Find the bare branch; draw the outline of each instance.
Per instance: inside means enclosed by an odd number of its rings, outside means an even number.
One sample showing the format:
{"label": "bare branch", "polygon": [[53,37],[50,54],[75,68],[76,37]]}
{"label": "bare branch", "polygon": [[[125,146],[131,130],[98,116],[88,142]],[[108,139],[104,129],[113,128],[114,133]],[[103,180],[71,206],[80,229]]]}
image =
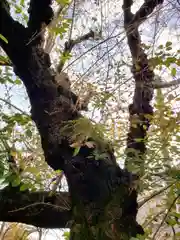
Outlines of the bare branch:
{"label": "bare branch", "polygon": [[164,0],[145,0],[143,5],[140,8],[135,14],[131,23],[132,25],[136,25],[137,27],[145,21],[149,15],[153,12],[156,7],[164,2]]}
{"label": "bare branch", "polygon": [[155,89],[166,88],[172,87],[176,86],[180,84],[180,77],[179,79],[168,82],[164,82],[158,83],[154,82],[156,83],[153,83],[153,85]]}
{"label": "bare branch", "polygon": [[160,211],[156,214],[147,222],[143,224],[143,226],[145,229],[148,225],[149,227],[149,223],[150,224],[155,220],[156,220],[164,213],[165,209],[164,209]]}
{"label": "bare branch", "polygon": [[163,3],[165,1],[163,0],[145,0],[143,4],[138,11],[134,14],[132,14],[131,9],[133,2],[132,0],[126,0],[128,1],[124,1],[124,3],[122,7],[123,9],[125,14],[126,22],[127,24],[127,20],[126,16],[128,15],[129,32],[130,31],[131,31],[130,29],[138,28],[147,18],[154,10],[158,5]]}
{"label": "bare branch", "polygon": [[[69,41],[65,43],[65,45],[62,56],[65,56],[69,54],[72,50],[74,46],[84,41],[89,39],[90,38],[94,38],[94,32],[91,30],[90,32],[82,36],[77,38],[78,39],[73,40],[69,40]],[[60,73],[61,72],[63,67],[65,63],[64,59],[62,59],[58,65],[57,68],[57,73]]]}
{"label": "bare branch", "polygon": [[167,186],[166,186],[163,188],[155,192],[151,195],[146,198],[140,202],[138,204],[138,208],[140,208],[146,203],[153,198],[162,193],[176,183],[178,182],[176,181],[172,183]]}
{"label": "bare branch", "polygon": [[26,112],[22,110],[18,107],[13,104],[7,100],[0,97],[0,101],[2,101],[6,104],[20,112],[22,114],[29,117],[31,116]]}
{"label": "bare branch", "polygon": [[155,238],[160,229],[163,225],[165,221],[168,216],[168,215],[170,212],[172,208],[176,202],[179,197],[179,194],[173,201],[170,206],[167,212],[161,222],[154,234],[152,238],[152,240],[155,240]]}
{"label": "bare branch", "polygon": [[33,225],[37,227],[48,228],[65,228],[70,220],[71,220],[70,205],[69,193],[65,192],[61,192],[52,196],[50,192],[28,192],[30,191],[21,192],[16,188],[9,188],[9,187],[0,191],[0,221],[17,222]]}

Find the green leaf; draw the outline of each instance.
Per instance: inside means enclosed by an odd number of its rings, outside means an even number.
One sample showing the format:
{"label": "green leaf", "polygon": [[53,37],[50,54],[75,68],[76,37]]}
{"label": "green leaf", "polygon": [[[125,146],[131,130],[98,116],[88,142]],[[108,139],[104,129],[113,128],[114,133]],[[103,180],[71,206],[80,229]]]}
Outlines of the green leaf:
{"label": "green leaf", "polygon": [[24,0],[20,0],[20,5],[24,7],[25,6],[24,2],[26,1]]}
{"label": "green leaf", "polygon": [[167,47],[166,50],[168,51],[172,50],[172,47]]}
{"label": "green leaf", "polygon": [[28,189],[29,189],[30,185],[29,187],[29,184],[27,184],[23,183],[20,187],[20,191],[24,191]]}
{"label": "green leaf", "polygon": [[71,24],[72,20],[71,18],[67,18],[66,20],[69,24],[70,22]]}
{"label": "green leaf", "polygon": [[173,226],[177,224],[177,221],[171,218],[170,218],[165,221],[169,224],[167,225]]}
{"label": "green leaf", "polygon": [[166,62],[171,63],[176,63],[176,60],[178,60],[174,57],[168,57],[166,60]]}
{"label": "green leaf", "polygon": [[180,191],[179,189],[176,193],[176,194],[180,196]]}
{"label": "green leaf", "polygon": [[70,236],[70,232],[64,232],[63,236],[65,240],[69,240]]}
{"label": "green leaf", "polygon": [[165,52],[161,51],[154,54],[157,55],[158,56],[159,55],[160,56]]}
{"label": "green leaf", "polygon": [[172,68],[171,70],[171,74],[174,78],[175,77],[177,72],[176,69],[177,68]]}
{"label": "green leaf", "polygon": [[5,84],[6,83],[6,79],[0,77],[0,82],[1,84]]}
{"label": "green leaf", "polygon": [[71,2],[68,0],[56,0],[57,3],[63,5],[69,4]]}
{"label": "green leaf", "polygon": [[1,34],[0,35],[0,39],[2,40],[7,44],[8,44],[8,40]]}
{"label": "green leaf", "polygon": [[19,177],[16,177],[11,183],[13,187],[16,187],[20,185],[20,181],[21,182]]}
{"label": "green leaf", "polygon": [[16,14],[18,14],[22,13],[22,8],[19,6],[17,5],[15,6],[16,10],[15,9]]}
{"label": "green leaf", "polygon": [[163,49],[164,47],[162,44],[158,46],[158,49]]}
{"label": "green leaf", "polygon": [[26,170],[24,171],[29,172],[36,175],[37,174],[39,174],[39,170],[35,167],[28,167],[24,169]]}
{"label": "green leaf", "polygon": [[10,63],[10,62],[9,58],[4,56],[0,55],[0,62],[9,63]]}
{"label": "green leaf", "polygon": [[13,82],[17,85],[21,85],[22,83],[20,79],[17,79]]}
{"label": "green leaf", "polygon": [[176,212],[171,212],[171,214],[170,212],[171,216],[176,217],[178,219],[180,219],[180,213]]}
{"label": "green leaf", "polygon": [[166,46],[167,49],[169,47],[172,46],[172,42],[168,41],[167,41],[165,46]]}
{"label": "green leaf", "polygon": [[79,152],[81,147],[76,147],[74,150],[73,156],[76,156]]}
{"label": "green leaf", "polygon": [[26,135],[31,138],[32,136],[32,132],[29,128],[26,132]]}

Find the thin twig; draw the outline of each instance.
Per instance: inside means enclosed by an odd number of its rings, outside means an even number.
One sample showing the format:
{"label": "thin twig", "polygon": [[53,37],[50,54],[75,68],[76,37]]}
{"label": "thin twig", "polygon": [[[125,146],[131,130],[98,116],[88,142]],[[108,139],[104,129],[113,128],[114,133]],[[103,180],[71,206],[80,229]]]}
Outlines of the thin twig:
{"label": "thin twig", "polygon": [[56,181],[52,188],[51,194],[53,195],[56,191],[59,186],[60,186],[63,175],[64,177],[64,172],[63,171],[57,176]]}
{"label": "thin twig", "polygon": [[163,210],[159,212],[150,219],[147,223],[143,224],[144,229],[145,228],[158,217],[160,217],[160,215],[164,213],[165,210],[163,208]]}
{"label": "thin twig", "polygon": [[171,226],[173,234],[173,240],[176,240],[176,232],[174,227],[172,226]]}
{"label": "thin twig", "polygon": [[172,183],[167,186],[166,186],[158,191],[154,192],[154,193],[146,198],[138,204],[138,210],[140,208],[146,203],[153,198],[162,193],[176,183],[178,182],[176,181]]}
{"label": "thin twig", "polygon": [[[8,213],[14,213],[22,211],[25,211],[30,208],[34,207],[43,206],[41,207],[45,206],[48,206],[54,208],[56,208],[60,210],[70,210],[70,207],[67,202],[64,201],[64,205],[63,206],[59,206],[49,203],[44,202],[42,201],[43,202],[38,202],[27,205],[28,206],[20,207],[20,208],[8,211]],[[37,214],[36,212],[35,214]]]}
{"label": "thin twig", "polygon": [[155,240],[155,238],[160,229],[164,223],[167,217],[175,203],[179,197],[179,194],[173,201],[170,206],[167,212],[161,222],[154,234],[152,238],[152,240]]}
{"label": "thin twig", "polygon": [[172,87],[179,85],[180,85],[180,77],[179,79],[168,82],[154,83],[153,84],[155,89],[167,88]]}
{"label": "thin twig", "polygon": [[[70,40],[65,43],[65,46],[63,51],[62,56],[64,55],[64,56],[72,51],[72,50],[75,46],[76,45],[84,41],[94,37],[94,33],[95,32],[91,31],[86,34],[82,36],[81,36],[74,40]],[[61,72],[63,67],[65,63],[64,59],[61,59],[57,67],[57,73],[60,73]]]}
{"label": "thin twig", "polygon": [[23,114],[29,117],[31,116],[26,112],[17,107],[13,104],[9,102],[9,101],[2,98],[0,98],[0,101],[2,101],[8,105],[12,107]]}
{"label": "thin twig", "polygon": [[119,36],[124,33],[126,32],[124,30],[119,33],[115,35],[105,39],[105,40],[102,41],[97,44],[89,49],[83,53],[69,64],[63,69],[65,70],[75,63],[77,61],[83,57],[85,55],[91,51],[104,43],[105,43],[110,40]]}

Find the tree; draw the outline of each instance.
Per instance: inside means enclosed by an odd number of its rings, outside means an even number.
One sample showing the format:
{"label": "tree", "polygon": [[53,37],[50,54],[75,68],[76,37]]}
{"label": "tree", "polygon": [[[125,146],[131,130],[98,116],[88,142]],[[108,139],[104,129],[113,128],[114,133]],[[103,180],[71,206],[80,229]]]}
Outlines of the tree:
{"label": "tree", "polygon": [[[31,106],[31,117],[35,123],[40,135],[45,160],[50,167],[55,170],[61,169],[65,175],[68,183],[69,191],[59,193],[22,191],[24,183],[20,181],[19,185],[13,188],[12,183],[1,191],[1,197],[0,220],[2,221],[26,223],[45,228],[62,228],[71,222],[71,233],[70,239],[128,239],[144,232],[142,228],[136,221],[137,209],[137,195],[140,178],[144,174],[146,146],[145,142],[153,112],[150,102],[153,97],[154,73],[147,55],[142,46],[138,29],[139,27],[163,0],[155,1],[145,1],[134,15],[131,11],[132,1],[124,1],[123,5],[124,17],[124,26],[132,58],[132,73],[135,80],[135,87],[133,103],[129,105],[129,116],[130,126],[127,139],[125,169],[121,169],[116,163],[113,148],[101,134],[96,126],[81,114],[78,108],[78,97],[71,91],[70,86],[64,87],[61,82],[68,81],[67,77],[62,77],[62,70],[65,62],[74,46],[82,41],[95,37],[95,33],[92,31],[74,40],[70,39],[66,42],[60,63],[58,64],[56,73],[52,72],[49,54],[43,50],[44,38],[44,33],[47,25],[53,24],[53,12],[51,7],[52,1],[48,0],[30,1],[28,24],[26,28],[11,17],[9,5],[5,0],[0,0],[0,45],[10,59],[8,64],[13,66],[14,72],[22,81],[26,88]],[[16,166],[13,154],[10,149],[9,164],[14,176],[17,176]],[[81,131],[82,124],[89,127],[89,133]],[[27,211],[38,213],[36,214],[27,214]],[[70,207],[68,209],[64,203],[69,203]],[[130,169],[136,169],[130,174]],[[58,82],[58,75],[62,81]]]}

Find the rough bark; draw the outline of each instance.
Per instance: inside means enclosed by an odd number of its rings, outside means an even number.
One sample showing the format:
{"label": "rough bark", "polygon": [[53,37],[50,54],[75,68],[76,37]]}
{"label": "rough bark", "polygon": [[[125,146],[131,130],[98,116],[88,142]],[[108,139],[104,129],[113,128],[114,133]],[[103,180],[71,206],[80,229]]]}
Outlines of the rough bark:
{"label": "rough bark", "polygon": [[[82,115],[72,106],[70,97],[63,96],[63,92],[56,83],[50,67],[51,63],[48,55],[41,47],[43,43],[43,39],[44,25],[49,24],[52,18],[51,0],[31,0],[29,12],[29,18],[28,27],[26,28],[12,18],[9,13],[9,9],[5,3],[5,0],[0,0],[0,33],[8,40],[7,44],[0,39],[0,44],[10,59],[14,67],[14,71],[22,80],[26,88],[30,100],[32,117],[39,131],[40,136],[46,162],[55,170],[62,169],[66,176],[68,183],[71,200],[71,212],[64,210],[58,213],[54,208],[44,204],[44,199],[41,198],[41,205],[35,205],[36,217],[31,216],[28,218],[25,211],[20,211],[21,215],[19,221],[24,222],[38,226],[57,227],[65,227],[70,220],[74,220],[71,229],[71,239],[76,240],[87,239],[129,239],[138,233],[143,235],[143,229],[136,223],[137,205],[137,194],[135,185],[136,177],[127,171],[120,168],[115,162],[115,158],[112,150],[96,146],[96,149],[90,148],[83,146],[75,157],[73,151],[67,138],[61,132],[62,128],[66,125],[69,120],[77,120]],[[153,72],[148,69],[145,74],[150,74],[150,77],[143,77],[135,70],[133,71],[136,84],[135,92],[133,103],[130,107],[130,123],[135,114],[138,115],[140,122],[135,130],[131,123],[127,144],[127,149],[139,150],[141,156],[145,151],[145,144],[136,141],[137,138],[145,138],[147,130],[149,126],[149,119],[144,115],[153,113],[149,103],[152,97],[152,86],[151,79]],[[130,22],[135,23],[138,16],[145,18],[143,10],[136,14],[133,19],[129,16],[130,11],[131,1],[125,1],[124,5],[125,23],[125,28],[127,32],[128,43],[131,51],[135,68],[137,59],[139,58],[138,63],[144,72],[148,64],[147,57],[138,44],[140,42],[137,28],[134,27],[133,32],[135,35],[129,33],[129,26]],[[11,209],[6,202],[0,212],[0,220],[4,220],[11,221],[9,210],[21,208],[26,205],[34,203],[45,194],[45,202],[59,206],[61,202],[55,203],[59,196],[48,197],[47,193],[21,193],[16,189],[10,189],[10,198],[14,202]],[[100,160],[96,160],[94,154],[94,150],[97,150],[100,154],[105,152],[107,156]],[[52,223],[41,220],[47,215],[52,217]],[[135,155],[128,152],[127,155],[134,161]],[[1,193],[1,199],[6,199],[6,191]],[[13,199],[13,192],[16,191],[17,199]],[[18,221],[18,215],[14,215],[14,220]],[[127,160],[125,165],[129,166],[129,160]],[[146,125],[146,131],[141,125]],[[57,222],[55,222],[54,216],[56,216]]]}
{"label": "rough bark", "polygon": [[133,66],[131,70],[135,81],[135,89],[132,104],[129,105],[129,118],[130,126],[127,141],[127,156],[125,164],[127,169],[134,172],[140,176],[142,176],[144,172],[144,159],[146,151],[146,142],[147,132],[149,128],[151,119],[153,114],[153,109],[150,103],[153,97],[154,88],[153,84],[154,80],[154,73],[148,61],[148,57],[142,47],[141,39],[139,33],[138,28],[146,19],[153,11],[156,6],[163,3],[163,0],[152,0],[144,1],[144,3],[136,13],[132,15],[131,8],[133,1],[131,0],[124,0],[123,8],[124,12],[124,27],[126,31],[127,39],[129,47],[131,53]]}
{"label": "rough bark", "polygon": [[20,192],[19,188],[12,188],[8,187],[0,191],[0,220],[10,222],[19,222],[33,225],[37,227],[48,228],[64,228],[69,220],[71,219],[71,213],[70,209],[71,207],[69,194],[65,192],[62,192],[55,195],[51,196],[51,192],[35,192],[31,193],[27,191],[23,192]]}

